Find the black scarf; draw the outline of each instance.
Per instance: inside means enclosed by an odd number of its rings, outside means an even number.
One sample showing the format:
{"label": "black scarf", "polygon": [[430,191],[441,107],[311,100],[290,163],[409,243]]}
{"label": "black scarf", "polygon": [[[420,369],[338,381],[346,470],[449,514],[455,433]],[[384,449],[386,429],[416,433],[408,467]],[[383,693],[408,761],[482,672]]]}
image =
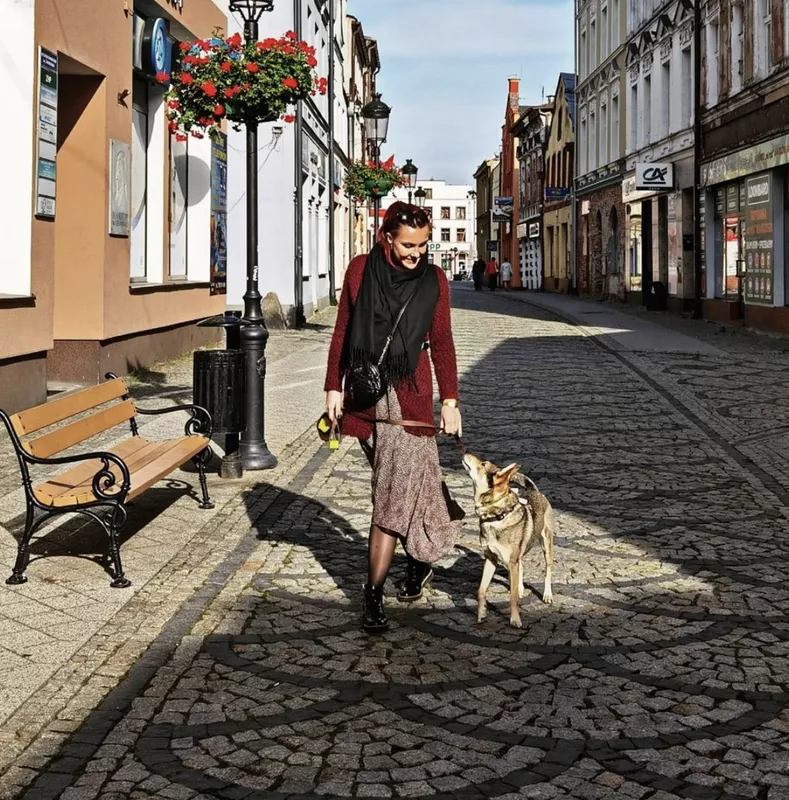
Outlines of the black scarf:
{"label": "black scarf", "polygon": [[380,245],[375,245],[368,255],[359,292],[354,306],[351,324],[348,357],[350,364],[368,363],[377,364],[400,309],[408,298],[413,296],[401,320],[382,366],[391,386],[413,378],[417,367],[425,338],[431,326],[439,295],[438,277],[434,265],[430,264],[425,253],[415,269],[396,269],[389,264]]}

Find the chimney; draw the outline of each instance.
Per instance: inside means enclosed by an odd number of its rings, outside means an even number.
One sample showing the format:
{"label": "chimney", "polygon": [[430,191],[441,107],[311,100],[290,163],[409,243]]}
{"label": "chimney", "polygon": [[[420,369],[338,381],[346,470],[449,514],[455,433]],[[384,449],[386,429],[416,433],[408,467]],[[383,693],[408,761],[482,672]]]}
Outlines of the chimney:
{"label": "chimney", "polygon": [[520,78],[516,76],[508,78],[509,86],[509,94],[519,97],[519,88]]}

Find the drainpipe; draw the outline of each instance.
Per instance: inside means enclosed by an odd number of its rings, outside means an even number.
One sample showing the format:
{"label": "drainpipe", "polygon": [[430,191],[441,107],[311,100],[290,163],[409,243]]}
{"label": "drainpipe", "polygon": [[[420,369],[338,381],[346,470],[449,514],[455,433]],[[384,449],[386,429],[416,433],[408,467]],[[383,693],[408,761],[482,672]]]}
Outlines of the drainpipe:
{"label": "drainpipe", "polygon": [[334,132],[335,110],[335,0],[329,0],[329,31],[328,36],[330,51],[328,77],[329,88],[328,95],[329,108],[328,113],[328,151],[329,167],[328,171],[329,193],[329,299],[331,305],[337,305],[336,293],[335,258],[335,221],[334,217],[335,207],[335,143]]}
{"label": "drainpipe", "polygon": [[693,318],[698,319],[702,318],[703,314],[702,281],[703,276],[701,243],[702,239],[701,222],[699,210],[701,175],[701,162],[703,154],[701,109],[702,103],[701,74],[701,0],[695,0],[694,7],[694,35],[693,39],[694,55],[694,176],[693,199],[694,223],[694,297]]}
{"label": "drainpipe", "polygon": [[[300,100],[296,106],[294,172],[294,305],[295,327],[300,328],[305,322],[303,300],[303,225],[302,212],[303,202],[302,155],[304,128],[302,104]],[[302,13],[301,0],[294,0],[294,27],[299,39],[302,39]]]}

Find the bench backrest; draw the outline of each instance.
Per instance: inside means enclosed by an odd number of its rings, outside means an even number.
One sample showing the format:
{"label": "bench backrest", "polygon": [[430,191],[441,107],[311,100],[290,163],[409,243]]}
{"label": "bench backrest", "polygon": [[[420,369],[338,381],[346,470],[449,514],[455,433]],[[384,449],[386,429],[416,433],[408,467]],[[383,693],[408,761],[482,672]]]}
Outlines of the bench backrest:
{"label": "bench backrest", "polygon": [[[62,397],[11,416],[12,425],[27,451],[32,455],[41,458],[48,458],[134,417],[135,409],[133,401],[128,398],[128,390],[125,380],[117,378],[96,386],[74,392]],[[29,438],[32,434],[107,405],[103,408],[34,438]]]}

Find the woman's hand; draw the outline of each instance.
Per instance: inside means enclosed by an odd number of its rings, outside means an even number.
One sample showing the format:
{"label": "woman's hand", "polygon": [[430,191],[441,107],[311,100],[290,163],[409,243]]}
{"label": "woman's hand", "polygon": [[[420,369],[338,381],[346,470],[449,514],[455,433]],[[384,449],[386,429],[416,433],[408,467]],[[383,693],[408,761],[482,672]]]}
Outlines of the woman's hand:
{"label": "woman's hand", "polygon": [[343,412],[343,393],[338,391],[328,391],[326,394],[326,410],[332,422],[336,424],[342,418]]}
{"label": "woman's hand", "polygon": [[447,405],[442,405],[441,414],[441,430],[448,435],[455,435],[462,438],[462,424],[461,413],[459,408]]}

